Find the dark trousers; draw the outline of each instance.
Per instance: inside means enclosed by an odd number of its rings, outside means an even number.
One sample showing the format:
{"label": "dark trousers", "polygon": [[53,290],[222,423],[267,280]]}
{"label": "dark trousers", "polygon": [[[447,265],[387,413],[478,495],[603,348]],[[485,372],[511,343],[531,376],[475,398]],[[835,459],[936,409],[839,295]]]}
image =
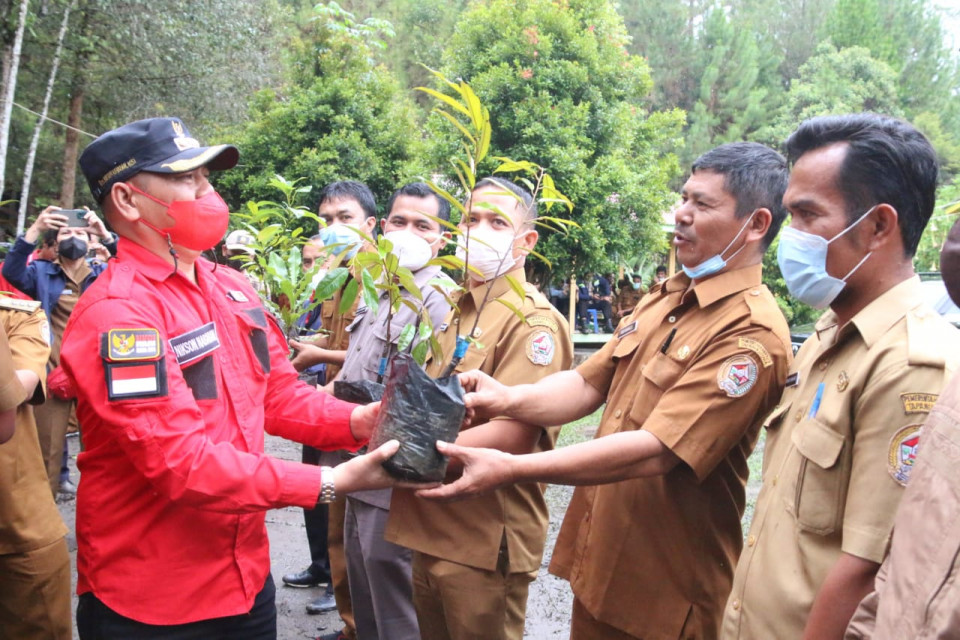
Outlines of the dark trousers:
{"label": "dark trousers", "polygon": [[[313,575],[317,576],[320,582],[329,583],[331,576],[331,572],[328,551],[328,534],[329,508],[327,504],[323,504],[311,509],[303,509],[306,532],[311,559],[310,571]],[[304,445],[302,453],[302,460],[303,464],[320,465],[320,450]]]}
{"label": "dark trousers", "polygon": [[90,592],[80,595],[76,616],[77,628],[81,640],[161,640],[277,640],[277,616],[275,602],[275,587],[272,576],[268,576],[263,588],[257,595],[249,613],[176,625],[149,625],[124,617],[110,609]]}

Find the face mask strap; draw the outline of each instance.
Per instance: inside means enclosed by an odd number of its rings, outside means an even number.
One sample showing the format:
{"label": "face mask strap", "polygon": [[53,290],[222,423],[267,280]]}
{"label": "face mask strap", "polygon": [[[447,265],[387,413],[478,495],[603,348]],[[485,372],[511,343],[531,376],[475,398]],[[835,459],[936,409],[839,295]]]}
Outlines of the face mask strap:
{"label": "face mask strap", "polygon": [[827,242],[828,245],[845,234],[852,229],[862,222],[865,218],[875,210],[879,205],[875,205],[864,213],[855,221]]}
{"label": "face mask strap", "polygon": [[861,261],[847,273],[848,274],[841,279],[846,282],[850,276],[858,270],[866,261],[872,254],[872,251],[867,253]]}
{"label": "face mask strap", "polygon": [[743,224],[738,232],[719,255],[725,262],[735,257],[741,251],[745,248],[745,244],[736,251],[728,258],[723,259],[723,254],[726,253],[733,244],[740,236],[746,228],[754,216],[757,210],[754,210]]}

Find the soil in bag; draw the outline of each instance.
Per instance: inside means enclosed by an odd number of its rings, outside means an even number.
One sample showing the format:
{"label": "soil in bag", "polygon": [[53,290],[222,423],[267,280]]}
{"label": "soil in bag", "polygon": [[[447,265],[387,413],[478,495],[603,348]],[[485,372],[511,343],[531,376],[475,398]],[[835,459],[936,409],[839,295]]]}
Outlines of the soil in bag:
{"label": "soil in bag", "polygon": [[444,480],[448,459],[437,451],[435,444],[437,440],[453,442],[459,432],[465,412],[464,394],[456,375],[437,379],[430,378],[408,353],[400,353],[392,360],[380,411],[370,443],[371,450],[392,439],[400,441],[399,451],[382,465],[395,478],[418,482],[437,482]]}

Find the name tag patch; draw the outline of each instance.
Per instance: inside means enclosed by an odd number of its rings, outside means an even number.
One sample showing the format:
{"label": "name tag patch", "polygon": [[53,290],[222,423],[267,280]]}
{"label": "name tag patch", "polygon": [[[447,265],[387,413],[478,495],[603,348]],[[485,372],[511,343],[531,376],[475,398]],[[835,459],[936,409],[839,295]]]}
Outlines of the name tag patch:
{"label": "name tag patch", "polygon": [[785,386],[790,387],[798,386],[800,378],[799,372],[795,372],[787,375]]}
{"label": "name tag patch", "polygon": [[178,363],[182,366],[205,356],[220,347],[220,343],[214,322],[210,322],[196,329],[184,334],[169,339],[170,345],[174,352]]}
{"label": "name tag patch", "polygon": [[622,338],[636,331],[637,329],[637,322],[638,321],[634,320],[619,330],[617,334],[617,339]]}

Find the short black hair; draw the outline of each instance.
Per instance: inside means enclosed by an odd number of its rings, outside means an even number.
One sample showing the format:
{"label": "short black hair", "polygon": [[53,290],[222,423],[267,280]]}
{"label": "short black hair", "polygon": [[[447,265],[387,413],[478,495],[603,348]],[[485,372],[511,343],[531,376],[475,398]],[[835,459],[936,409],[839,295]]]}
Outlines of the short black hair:
{"label": "short black hair", "polygon": [[428,184],[421,182],[415,182],[402,186],[393,193],[388,201],[385,215],[389,217],[396,199],[401,196],[408,196],[421,198],[434,197],[438,203],[438,208],[437,217],[445,221],[450,221],[451,204],[444,198],[435,192]]}
{"label": "short black hair", "polygon": [[655,273],[667,273],[667,269],[665,265],[660,265],[656,267]]}
{"label": "short black hair", "polygon": [[906,258],[914,256],[921,237],[934,209],[938,174],[937,154],[927,138],[910,124],[900,119],[873,113],[815,117],[804,121],[787,140],[785,146],[791,165],[807,152],[837,143],[846,143],[847,151],[836,177],[836,186],[843,195],[847,209],[847,219],[850,224],[876,204],[888,204],[896,210]]}
{"label": "short black hair", "polygon": [[787,162],[783,156],[767,146],[752,142],[736,142],[722,145],[705,153],[695,160],[692,166],[692,173],[702,170],[715,172],[724,176],[724,189],[734,197],[737,203],[735,214],[738,220],[761,208],[767,208],[772,214],[771,224],[762,242],[762,249],[768,248],[777,234],[787,214],[783,201],[789,177]]}
{"label": "short black hair", "polygon": [[529,224],[537,219],[537,204],[530,193],[522,187],[510,181],[497,177],[489,176],[483,178],[476,182],[473,190],[474,192],[483,188],[489,188],[498,189],[502,191],[508,191],[514,194],[524,209],[526,219],[524,223]]}
{"label": "short black hair", "polygon": [[42,242],[43,246],[48,247],[57,244],[57,241],[59,229],[57,228],[52,228],[44,230],[42,237]]}
{"label": "short black hair", "polygon": [[361,182],[348,180],[329,183],[320,191],[318,203],[318,207],[325,202],[343,199],[351,199],[357,202],[363,210],[367,218],[376,217],[377,213],[375,198],[369,187]]}

